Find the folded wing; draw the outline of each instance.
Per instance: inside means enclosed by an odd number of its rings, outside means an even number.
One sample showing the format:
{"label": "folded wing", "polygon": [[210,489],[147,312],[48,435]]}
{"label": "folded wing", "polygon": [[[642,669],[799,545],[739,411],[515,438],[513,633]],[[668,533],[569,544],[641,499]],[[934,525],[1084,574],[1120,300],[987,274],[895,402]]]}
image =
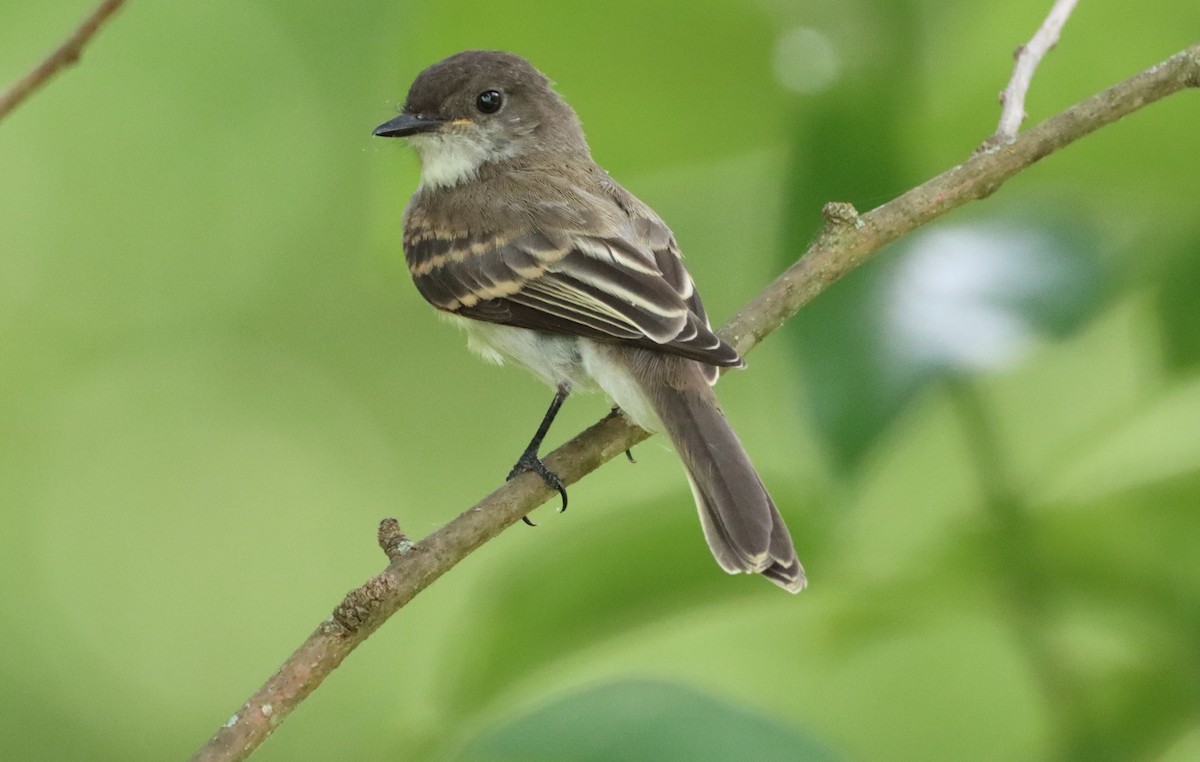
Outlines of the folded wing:
{"label": "folded wing", "polygon": [[[437,308],[475,319],[536,330],[582,336],[598,340],[630,343],[693,359],[712,366],[737,366],[742,364],[737,352],[713,333],[696,290],[668,230],[657,220],[639,219],[620,237],[531,230],[512,235],[472,234],[451,236],[419,224],[408,225],[404,244],[410,270],[420,293]],[[707,375],[715,381],[715,367]]]}

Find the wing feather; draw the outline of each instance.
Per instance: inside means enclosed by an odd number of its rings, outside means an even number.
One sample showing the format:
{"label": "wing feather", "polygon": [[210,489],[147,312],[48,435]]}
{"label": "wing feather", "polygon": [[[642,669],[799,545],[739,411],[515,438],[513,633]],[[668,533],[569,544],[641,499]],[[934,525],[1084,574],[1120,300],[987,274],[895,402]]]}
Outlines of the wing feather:
{"label": "wing feather", "polygon": [[437,308],[472,318],[537,330],[583,336],[604,341],[627,342],[695,359],[714,367],[704,369],[711,382],[716,376],[717,366],[738,366],[742,362],[737,352],[715,335],[670,231],[645,207],[629,208],[618,202],[627,222],[621,230],[589,233],[530,229],[518,234],[446,233],[410,216],[405,232],[405,250],[410,272],[420,293]]}

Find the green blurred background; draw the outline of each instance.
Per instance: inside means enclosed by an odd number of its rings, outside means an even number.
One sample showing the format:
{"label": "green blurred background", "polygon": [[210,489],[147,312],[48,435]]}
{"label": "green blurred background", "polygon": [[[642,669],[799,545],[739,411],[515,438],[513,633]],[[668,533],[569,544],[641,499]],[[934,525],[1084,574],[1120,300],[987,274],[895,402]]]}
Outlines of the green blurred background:
{"label": "green blurred background", "polygon": [[[842,0],[330,3],[132,0],[71,69],[0,124],[0,755],[7,759],[181,759],[203,743],[342,596],[384,565],[373,532],[384,515],[423,537],[498,484],[540,418],[550,393],[520,371],[481,365],[412,289],[400,255],[400,211],[418,179],[417,161],[400,143],[371,139],[422,67],[463,48],[501,48],[523,53],[550,75],[581,116],[597,159],[672,224],[716,322],[724,320],[803,250],[828,199],[870,208],[963,159],[993,130],[1014,47],[1033,33],[1050,1]],[[993,195],[901,243],[824,295],[720,384],[721,398],[791,526],[812,587],[794,599],[759,579],[724,576],[708,556],[680,468],[659,438],[575,486],[567,514],[541,509],[536,530],[518,526],[481,549],[374,635],[274,734],[258,760],[797,760],[1200,759],[1200,195],[1200,95],[1184,92],[1039,163]],[[1028,108],[1033,123],[1195,42],[1200,7],[1174,0],[1083,2],[1036,79]],[[21,75],[85,15],[91,2],[46,0],[0,9],[0,83]],[[555,444],[607,411],[599,397],[572,399],[550,439]]]}

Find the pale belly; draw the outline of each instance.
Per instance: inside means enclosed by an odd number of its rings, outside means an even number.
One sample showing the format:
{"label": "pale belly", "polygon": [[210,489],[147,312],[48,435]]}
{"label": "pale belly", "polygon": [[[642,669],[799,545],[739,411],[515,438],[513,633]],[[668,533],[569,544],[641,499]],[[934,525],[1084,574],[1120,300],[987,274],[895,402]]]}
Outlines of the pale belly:
{"label": "pale belly", "polygon": [[572,391],[602,390],[638,425],[650,431],[659,431],[660,424],[634,379],[619,359],[620,349],[614,346],[579,337],[535,331],[473,320],[446,313],[445,318],[467,332],[468,347],[490,363],[501,364],[512,361],[528,369],[550,387],[569,386]]}

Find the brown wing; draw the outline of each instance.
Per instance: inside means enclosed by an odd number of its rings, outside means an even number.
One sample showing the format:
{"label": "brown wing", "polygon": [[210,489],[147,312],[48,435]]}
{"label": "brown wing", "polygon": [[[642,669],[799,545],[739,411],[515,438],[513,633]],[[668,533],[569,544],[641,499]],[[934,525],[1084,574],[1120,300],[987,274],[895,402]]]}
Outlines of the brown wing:
{"label": "brown wing", "polygon": [[[628,235],[620,237],[534,231],[513,235],[473,234],[447,237],[410,219],[405,232],[405,249],[411,274],[419,291],[434,306],[466,317],[525,328],[638,345],[694,359],[715,366],[741,366],[740,355],[711,331],[698,296],[666,226],[654,219],[633,218]],[[639,227],[656,235],[645,236]]]}

